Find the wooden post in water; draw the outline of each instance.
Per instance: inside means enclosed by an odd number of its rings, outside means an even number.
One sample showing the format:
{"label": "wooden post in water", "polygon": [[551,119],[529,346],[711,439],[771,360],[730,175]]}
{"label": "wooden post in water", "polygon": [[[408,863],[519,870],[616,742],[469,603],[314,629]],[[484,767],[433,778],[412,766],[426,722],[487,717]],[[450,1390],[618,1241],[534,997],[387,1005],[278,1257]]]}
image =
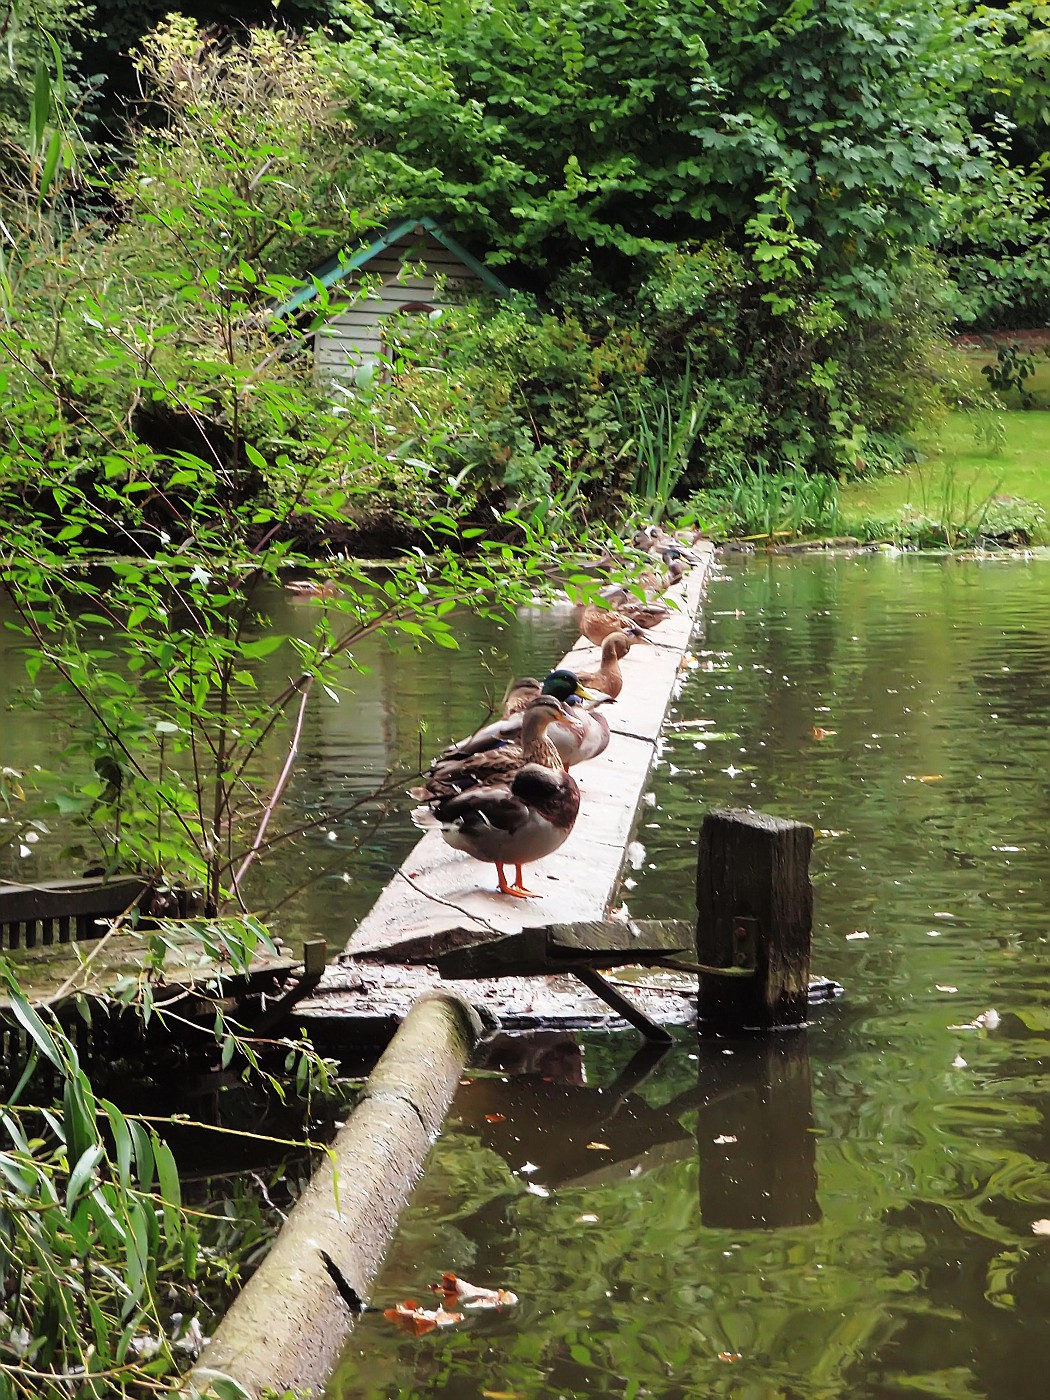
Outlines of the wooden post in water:
{"label": "wooden post in water", "polygon": [[698,1018],[701,1028],[726,1033],[800,1026],[807,1018],[812,916],[812,888],[808,874],[814,833],[810,826],[745,809],[721,809],[706,814],[700,832],[697,875],[697,960],[704,968],[753,969],[751,976],[700,972]]}

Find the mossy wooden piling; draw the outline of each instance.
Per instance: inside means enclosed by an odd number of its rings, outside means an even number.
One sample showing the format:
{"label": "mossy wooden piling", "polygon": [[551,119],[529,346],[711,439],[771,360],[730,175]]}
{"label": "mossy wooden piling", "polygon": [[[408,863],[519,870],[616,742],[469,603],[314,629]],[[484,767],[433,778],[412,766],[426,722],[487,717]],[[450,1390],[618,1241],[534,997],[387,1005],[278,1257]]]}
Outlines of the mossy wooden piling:
{"label": "mossy wooden piling", "polygon": [[814,834],[810,826],[746,809],[723,809],[706,814],[700,832],[697,871],[697,962],[717,968],[751,969],[753,975],[728,977],[708,971],[700,971],[698,1018],[702,1028],[731,1033],[741,1030],[768,1030],[802,1025],[808,1016],[813,896],[808,869]]}

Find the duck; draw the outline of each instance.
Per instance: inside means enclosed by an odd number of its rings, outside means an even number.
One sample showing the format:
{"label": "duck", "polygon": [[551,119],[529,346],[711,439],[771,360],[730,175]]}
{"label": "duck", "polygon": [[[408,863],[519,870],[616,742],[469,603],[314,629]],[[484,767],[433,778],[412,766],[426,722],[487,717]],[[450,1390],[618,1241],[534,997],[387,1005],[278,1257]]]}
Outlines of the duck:
{"label": "duck", "polygon": [[661,592],[666,592],[684,579],[690,566],[688,557],[681,549],[674,547],[664,551],[662,558],[666,568],[666,572],[661,583]]}
{"label": "duck", "polygon": [[644,638],[646,630],[657,625],[671,615],[671,610],[665,603],[644,601],[633,596],[627,590],[617,586],[613,595],[623,600],[601,606],[594,604],[583,606],[577,609],[577,621],[582,635],[599,647],[612,632],[621,631],[630,636],[640,635]]}
{"label": "duck", "polygon": [[565,763],[547,730],[553,723],[569,725],[568,711],[559,699],[550,694],[541,694],[530,701],[518,715],[488,726],[463,744],[448,749],[435,761],[420,787],[409,791],[410,795],[425,802],[438,801],[478,786],[510,784],[517,771],[526,763],[564,772]]}
{"label": "duck", "polygon": [[340,587],[335,581],[328,579],[307,579],[291,579],[285,580],[283,586],[285,590],[293,596],[306,597],[335,597],[341,593]]}
{"label": "duck", "polygon": [[633,537],[634,546],[652,555],[664,556],[667,550],[672,549],[679,551],[690,565],[700,562],[698,556],[692,552],[692,547],[706,539],[704,530],[700,527],[669,533],[658,525],[650,525],[637,530]]}
{"label": "duck", "polygon": [[[580,807],[580,789],[569,773],[532,763],[523,764],[508,783],[484,784],[438,801],[424,810],[426,818],[417,818],[417,824],[438,826],[447,845],[496,866],[498,892],[517,898],[537,897],[539,893],[524,886],[523,867],[552,853],[563,844],[573,829]],[[514,880],[508,883],[505,866],[514,866]]]}
{"label": "duck", "polygon": [[579,682],[588,689],[602,693],[614,701],[619,697],[623,687],[623,678],[620,662],[627,654],[633,642],[647,640],[640,636],[630,636],[622,630],[616,630],[607,635],[601,645],[601,661],[597,671],[578,673]]}
{"label": "duck", "polygon": [[[567,711],[566,728],[558,727],[550,732],[547,741],[556,748],[566,768],[595,757],[604,751],[611,739],[607,722],[595,707],[611,702],[612,696],[592,691],[583,685],[574,671],[559,668],[549,673],[542,686],[542,694],[557,699]],[[452,763],[510,746],[516,747],[523,736],[523,719],[531,707],[530,703],[520,713],[485,726],[467,739],[445,751],[439,763]]]}
{"label": "duck", "polygon": [[519,677],[509,685],[504,697],[501,710],[502,718],[506,719],[522,712],[532,699],[542,693],[542,684],[536,677]]}

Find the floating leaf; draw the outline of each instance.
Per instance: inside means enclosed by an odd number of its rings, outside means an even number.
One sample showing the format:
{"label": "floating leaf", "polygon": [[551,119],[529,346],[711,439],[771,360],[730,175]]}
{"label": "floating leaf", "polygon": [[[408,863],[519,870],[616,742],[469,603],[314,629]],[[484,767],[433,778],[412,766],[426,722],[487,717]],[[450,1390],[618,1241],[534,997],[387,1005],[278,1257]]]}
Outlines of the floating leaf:
{"label": "floating leaf", "polygon": [[432,1309],[425,1309],[410,1299],[384,1310],[384,1317],[416,1335],[422,1335],[436,1328],[451,1326],[463,1321],[463,1313],[449,1312],[442,1306]]}
{"label": "floating leaf", "polygon": [[457,1304],[469,1308],[491,1308],[516,1305],[519,1299],[512,1291],[502,1288],[494,1289],[473,1284],[459,1277],[454,1273],[446,1271],[442,1273],[440,1284],[430,1284],[431,1291],[441,1294],[445,1305]]}

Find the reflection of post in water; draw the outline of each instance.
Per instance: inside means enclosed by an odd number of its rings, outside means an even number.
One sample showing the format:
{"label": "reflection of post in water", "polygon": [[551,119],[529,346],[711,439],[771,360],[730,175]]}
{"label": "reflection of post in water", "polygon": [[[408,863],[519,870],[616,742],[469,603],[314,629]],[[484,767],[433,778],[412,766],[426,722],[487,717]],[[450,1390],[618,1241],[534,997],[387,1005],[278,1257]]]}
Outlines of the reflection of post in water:
{"label": "reflection of post in water", "polygon": [[707,1227],[728,1229],[781,1228],[815,1223],[822,1217],[818,1202],[808,1040],[803,1030],[742,1040],[700,1039],[698,1064],[700,1109],[697,1127],[701,1221]]}
{"label": "reflection of post in water", "polygon": [[726,809],[707,814],[700,834],[697,875],[697,958],[699,965],[699,1101],[698,1137],[701,1217],[704,1225],[730,1229],[796,1226],[818,1221],[811,1084],[805,1022],[808,1016],[812,901],[809,862],[813,838],[811,827],[747,810]]}

